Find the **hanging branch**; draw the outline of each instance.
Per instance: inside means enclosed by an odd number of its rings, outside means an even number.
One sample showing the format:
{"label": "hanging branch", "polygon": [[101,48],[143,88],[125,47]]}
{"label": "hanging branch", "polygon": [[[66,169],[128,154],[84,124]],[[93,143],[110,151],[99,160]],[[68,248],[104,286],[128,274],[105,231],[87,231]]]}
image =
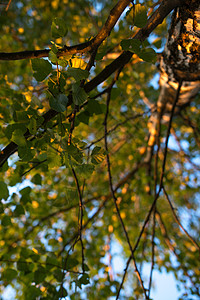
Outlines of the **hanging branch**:
{"label": "hanging branch", "polygon": [[136,250],[138,246],[143,233],[146,226],[149,221],[150,216],[153,211],[157,201],[163,188],[163,181],[165,170],[166,161],[167,155],[168,143],[173,116],[176,105],[177,102],[179,97],[180,91],[182,85],[182,81],[180,81],[177,91],[175,99],[173,105],[171,113],[168,127],[167,132],[165,144],[164,156],[161,173],[160,180],[160,186],[158,191],[151,206],[144,222],[141,230],[137,240],[135,246],[133,250],[134,251]]}
{"label": "hanging branch", "polygon": [[123,277],[121,281],[120,286],[117,293],[116,300],[119,299],[119,296],[122,289],[123,285],[125,281],[126,276],[128,271],[129,266],[132,259],[132,256],[130,256],[127,261],[126,264],[126,268],[125,266]]}
{"label": "hanging branch", "polygon": [[191,237],[191,236],[187,231],[182,225],[177,215],[176,214],[171,202],[167,192],[166,191],[166,190],[163,186],[163,190],[166,198],[169,204],[172,211],[174,217],[177,223],[180,227],[190,240],[196,247],[200,252],[200,247],[193,237]]}
{"label": "hanging branch", "polygon": [[151,240],[152,248],[151,246],[152,250],[151,261],[151,266],[149,282],[148,293],[148,297],[150,300],[150,294],[152,285],[153,273],[155,262],[155,235],[156,219],[155,221],[156,210],[156,206],[155,204],[153,215],[153,221],[152,238],[152,242]]}
{"label": "hanging branch", "polygon": [[[180,261],[179,256],[173,243],[170,239],[168,234],[167,231],[166,227],[159,212],[157,210],[156,215],[157,219],[159,224],[159,226],[161,230],[161,232],[165,240],[165,242],[169,248],[170,250],[175,256],[179,262],[181,266],[181,267],[184,271],[184,273],[189,279],[192,285],[195,286],[194,282],[193,281],[192,277],[188,272],[188,271],[187,267],[180,263]],[[197,289],[197,293],[199,296],[199,292]]]}
{"label": "hanging branch", "polygon": [[74,177],[77,188],[79,199],[79,205],[78,222],[78,231],[81,245],[82,263],[82,267],[83,273],[85,272],[84,259],[85,261],[84,254],[84,247],[82,238],[83,222],[83,202],[82,195],[78,179],[75,171],[73,167],[71,169]]}
{"label": "hanging branch", "polygon": [[125,227],[125,225],[121,216],[121,214],[119,208],[117,204],[117,200],[113,186],[111,170],[110,157],[108,151],[109,153],[107,138],[107,122],[109,111],[109,107],[111,96],[112,87],[117,79],[121,70],[119,70],[110,86],[110,88],[107,95],[106,107],[107,107],[104,120],[104,124],[105,134],[104,133],[105,139],[105,149],[107,153],[106,156],[107,163],[107,167],[109,179],[109,184],[110,190],[114,203],[116,211],[122,227],[128,244],[132,255],[131,256],[132,259],[134,264],[136,274],[143,290],[145,297],[145,299],[148,299],[147,296],[146,290],[144,286],[143,281],[141,277],[140,273],[137,267],[135,259],[133,250],[128,233]]}

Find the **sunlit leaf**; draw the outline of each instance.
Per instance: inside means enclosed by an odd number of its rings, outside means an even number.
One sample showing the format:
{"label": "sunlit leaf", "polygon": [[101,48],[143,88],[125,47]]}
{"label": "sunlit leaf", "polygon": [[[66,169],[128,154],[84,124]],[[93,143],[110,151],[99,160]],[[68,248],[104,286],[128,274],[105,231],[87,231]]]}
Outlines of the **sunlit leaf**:
{"label": "sunlit leaf", "polygon": [[147,10],[145,6],[140,4],[136,4],[134,7],[134,25],[140,28],[144,26],[146,24],[147,20]]}
{"label": "sunlit leaf", "polygon": [[94,164],[98,164],[102,162],[105,158],[105,151],[100,147],[96,146],[92,151],[91,156],[91,162]]}

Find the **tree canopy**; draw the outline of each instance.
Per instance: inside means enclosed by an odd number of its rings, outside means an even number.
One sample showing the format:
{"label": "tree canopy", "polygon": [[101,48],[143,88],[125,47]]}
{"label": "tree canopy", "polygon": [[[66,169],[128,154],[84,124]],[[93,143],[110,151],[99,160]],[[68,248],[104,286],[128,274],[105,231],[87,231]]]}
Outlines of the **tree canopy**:
{"label": "tree canopy", "polygon": [[[196,299],[200,296],[199,265],[200,247],[198,243],[200,214],[198,203],[200,180],[199,148],[200,144],[200,0],[101,0],[52,0],[11,0],[0,2],[0,15],[1,40],[0,49],[0,141],[1,145],[0,160],[0,215],[0,246],[1,294],[8,285],[15,289],[17,299],[152,299],[151,292],[154,281],[154,270],[174,272],[181,294],[180,299]],[[126,263],[118,274],[114,266],[116,245],[121,249],[120,255]],[[151,265],[149,274],[144,274],[143,267],[147,264]]]}

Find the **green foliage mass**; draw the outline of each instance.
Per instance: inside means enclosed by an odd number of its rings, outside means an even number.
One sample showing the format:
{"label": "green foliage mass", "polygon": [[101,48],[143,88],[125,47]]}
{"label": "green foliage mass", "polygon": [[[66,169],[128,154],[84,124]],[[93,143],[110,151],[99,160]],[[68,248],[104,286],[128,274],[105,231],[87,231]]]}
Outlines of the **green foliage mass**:
{"label": "green foliage mass", "polygon": [[[155,82],[158,71],[156,64],[157,54],[166,41],[168,18],[155,29],[153,37],[144,41],[132,38],[135,32],[146,25],[150,7],[157,7],[155,0],[135,1],[135,9],[131,1],[109,36],[99,46],[96,53],[92,52],[58,55],[62,48],[89,42],[101,29],[117,1],[63,0],[42,0],[16,1],[12,0],[7,11],[1,7],[0,18],[1,37],[0,52],[16,52],[28,50],[51,49],[49,56],[10,61],[0,61],[0,132],[2,156],[6,146],[16,144],[17,148],[1,166],[0,191],[0,294],[10,285],[15,291],[17,299],[72,299],[116,299],[124,273],[123,266],[118,274],[115,270],[115,248],[120,249],[120,255],[126,263],[131,254],[123,228],[123,222],[133,249],[155,197],[156,171],[159,179],[162,168],[167,124],[161,124],[160,149],[157,166],[153,163],[156,159],[156,147],[154,151],[151,168],[141,163],[145,155],[149,136],[148,123],[151,113],[145,99],[155,104],[159,94]],[[189,299],[189,295],[198,295],[198,249],[180,228],[162,191],[135,252],[136,262],[139,270],[153,259],[155,269],[174,273],[184,294],[181,299]],[[173,122],[174,137],[169,144],[165,171],[164,184],[176,212],[193,238],[197,240],[200,232],[198,228],[199,214],[197,199],[199,195],[199,166],[196,160],[199,154],[199,133],[184,124],[180,117],[176,117]],[[84,87],[123,51],[133,52],[133,57],[118,75],[113,74],[89,91]],[[131,262],[119,299],[145,299],[134,266]],[[199,99],[185,111],[185,118],[191,118],[198,129],[200,124]],[[149,274],[141,275],[145,288],[148,289]]]}

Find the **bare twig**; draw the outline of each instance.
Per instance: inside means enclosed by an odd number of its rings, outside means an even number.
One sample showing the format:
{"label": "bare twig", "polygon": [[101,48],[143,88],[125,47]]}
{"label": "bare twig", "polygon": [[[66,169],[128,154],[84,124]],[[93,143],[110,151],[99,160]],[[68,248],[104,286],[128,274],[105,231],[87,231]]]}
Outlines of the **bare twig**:
{"label": "bare twig", "polygon": [[[119,208],[117,204],[117,200],[113,186],[112,178],[111,169],[110,159],[108,151],[109,151],[108,147],[107,136],[107,122],[109,111],[109,107],[111,96],[111,92],[114,82],[111,83],[110,88],[107,95],[107,101],[106,103],[107,107],[104,120],[104,124],[105,134],[104,133],[105,139],[104,137],[105,143],[105,149],[107,153],[106,155],[107,165],[109,180],[109,185],[111,193],[114,203],[116,211],[122,227],[128,244],[132,255],[131,256],[131,257],[133,260],[134,265],[136,274],[141,285],[146,299],[148,299],[147,296],[146,290],[144,286],[143,281],[141,277],[140,273],[137,267],[136,263],[132,246],[130,240],[129,236],[122,218],[121,215]],[[120,69],[116,75],[115,79],[116,81],[119,75],[120,71]],[[119,292],[118,295],[116,299],[118,299],[119,295]]]}
{"label": "bare twig", "polygon": [[[159,212],[157,210],[156,215],[158,221],[159,227],[160,225],[161,232],[165,240],[165,242],[174,255],[175,255],[181,266],[181,269],[184,270],[184,275],[186,275],[190,281],[193,286],[195,286],[195,284],[191,275],[188,271],[187,267],[181,263],[182,259],[180,261],[179,257],[178,252],[177,252],[175,247],[173,243],[173,241],[171,241],[167,232],[167,230],[163,220]],[[197,295],[199,295],[198,286],[196,290],[197,291]]]}
{"label": "bare twig", "polygon": [[155,237],[155,233],[156,221],[155,223],[156,206],[154,208],[153,217],[153,221],[152,238],[152,245],[151,266],[149,282],[148,293],[148,297],[150,300],[150,295],[152,283],[153,273],[155,262],[155,240],[154,242]]}
{"label": "bare twig", "polygon": [[[149,109],[148,111],[141,113],[137,114],[134,116],[127,117],[124,121],[117,123],[114,127],[107,131],[107,135],[108,135],[113,132],[119,127],[123,125],[132,120],[134,120],[140,117],[142,117],[149,113],[150,111]],[[85,149],[91,148],[91,146],[92,146],[99,142],[105,138],[105,134],[103,135],[99,138],[88,145]]]}
{"label": "bare twig", "polygon": [[137,240],[135,246],[133,250],[135,251],[138,246],[143,233],[146,226],[149,221],[150,216],[153,211],[156,204],[157,200],[159,197],[163,187],[163,181],[165,170],[165,168],[167,156],[168,143],[173,116],[177,101],[178,101],[179,96],[182,84],[182,80],[179,84],[177,91],[175,100],[174,101],[171,113],[168,127],[167,132],[165,144],[164,156],[161,173],[160,180],[160,186],[158,191],[151,206],[144,222],[141,230]]}
{"label": "bare twig", "polygon": [[172,211],[174,217],[177,223],[180,227],[190,240],[196,247],[200,252],[200,247],[193,237],[191,237],[191,236],[187,231],[182,225],[178,217],[175,212],[175,209],[174,209],[169,197],[167,192],[166,191],[166,190],[163,186],[163,190],[166,198],[169,204]]}
{"label": "bare twig", "polygon": [[132,255],[130,255],[126,263],[126,266],[124,270],[123,277],[121,281],[120,286],[117,293],[116,300],[119,299],[120,292],[121,292],[123,285],[125,281],[125,278],[127,274],[128,269],[132,258]]}
{"label": "bare twig", "polygon": [[9,1],[6,7],[5,11],[8,11],[10,5],[12,1],[13,0],[9,0]]}
{"label": "bare twig", "polygon": [[78,179],[75,171],[73,167],[72,166],[72,171],[76,184],[79,197],[79,218],[78,216],[79,224],[78,223],[79,230],[78,228],[79,234],[81,245],[82,263],[82,267],[83,273],[85,272],[84,259],[85,261],[84,254],[84,247],[82,237],[83,221],[83,202],[82,195]]}
{"label": "bare twig", "polygon": [[70,119],[69,119],[71,123],[70,128],[68,140],[68,145],[71,145],[72,134],[74,130],[75,122],[76,114],[79,109],[79,106],[75,105],[73,112],[70,117]]}

